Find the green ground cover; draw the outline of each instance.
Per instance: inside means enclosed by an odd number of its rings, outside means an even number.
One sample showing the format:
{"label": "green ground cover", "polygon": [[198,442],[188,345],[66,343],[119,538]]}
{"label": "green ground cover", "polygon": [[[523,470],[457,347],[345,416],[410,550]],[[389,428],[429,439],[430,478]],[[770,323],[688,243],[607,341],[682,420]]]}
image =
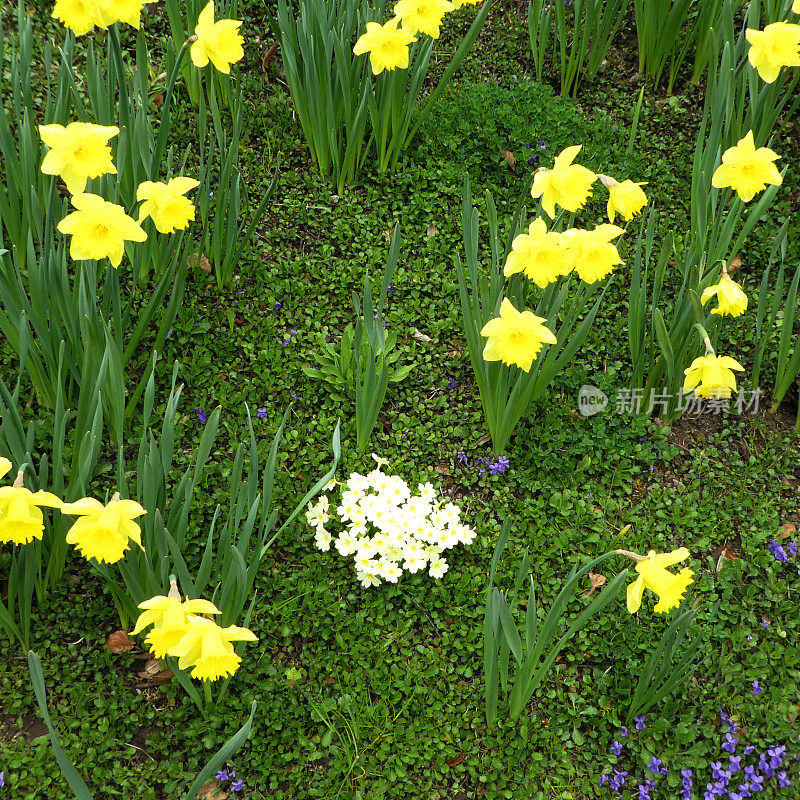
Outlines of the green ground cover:
{"label": "green ground cover", "polygon": [[[587,343],[513,435],[507,471],[490,476],[491,447],[463,336],[453,258],[460,242],[461,192],[466,169],[476,198],[490,189],[505,226],[535,167],[548,165],[566,145],[583,143],[581,163],[594,170],[647,182],[662,233],[687,230],[691,161],[704,90],[679,79],[674,98],[648,88],[632,154],[625,151],[639,86],[626,25],[597,80],[584,85],[577,100],[561,100],[551,86],[532,84],[524,4],[505,2],[495,7],[471,55],[391,177],[371,175],[339,197],[315,174],[283,83],[280,54],[263,66],[273,7],[247,2],[239,11],[248,35],[241,74],[246,102],[242,151],[245,179],[253,194],[270,181],[276,157],[282,158],[279,185],[252,247],[242,251],[233,289],[222,293],[200,268],[191,272],[186,297],[157,369],[161,408],[175,360],[184,384],[176,451],[186,459],[202,436],[202,417],[221,406],[221,427],[190,524],[199,549],[215,503],[222,499],[236,445],[247,437],[249,406],[260,450],[267,451],[287,405],[293,403],[276,474],[276,503],[289,506],[328,468],[333,425],[352,416],[347,400],[302,373],[324,341],[333,342],[352,317],[351,293],[368,269],[381,269],[395,225],[403,232],[401,255],[386,317],[411,375],[388,392],[370,447],[411,484],[428,481],[459,504],[478,538],[453,556],[443,580],[408,574],[397,584],[362,589],[349,560],[315,549],[311,530],[300,517],[276,542],[256,583],[257,597],[250,626],[257,634],[226,698],[203,719],[175,681],[159,687],[140,675],[148,655],[140,648],[114,655],[102,646],[119,621],[107,589],[80,558],[70,558],[67,579],[38,611],[31,645],[43,661],[51,709],[64,748],[100,798],[167,799],[184,791],[209,755],[241,725],[253,699],[259,704],[251,738],[228,765],[247,783],[243,798],[439,799],[604,797],[597,778],[612,765],[629,771],[628,786],[645,779],[653,755],[671,771],[658,779],[662,797],[679,797],[682,767],[709,781],[710,763],[727,757],[721,709],[738,722],[740,739],[760,750],[783,744],[794,787],[761,795],[791,797],[798,784],[798,559],[778,563],[767,546],[800,525],[800,442],[793,432],[797,387],[776,414],[689,416],[668,427],[643,416],[615,413],[613,398],[626,385],[628,268],[620,266]],[[622,598],[582,630],[561,655],[521,720],[487,729],[483,706],[483,615],[488,566],[501,524],[511,519],[511,537],[498,582],[509,584],[518,555],[527,547],[542,603],[550,602],[571,566],[618,546],[639,552],[689,547],[697,579],[691,595],[704,633],[697,669],[689,683],[647,716],[644,730],[630,730],[621,757],[610,754],[641,666],[669,620],[627,614]],[[37,716],[23,651],[6,646],[0,664],[0,798],[55,800],[70,796]],[[797,212],[800,180],[790,171],[777,203],[748,241],[737,278],[753,296],[773,234]],[[748,364],[756,338],[752,315],[728,323],[737,358]],[[354,433],[345,424],[338,478],[373,468],[371,458],[354,455]],[[606,411],[589,418],[577,414],[577,391],[594,384],[613,399]],[[785,127],[773,148],[795,163],[800,151],[797,123]],[[437,56],[452,49],[468,25],[469,13],[450,22],[436,48]],[[185,98],[173,126],[175,147],[180,145],[192,109]],[[598,191],[580,218],[599,220],[606,204]],[[40,31],[56,37],[57,27],[37,5]],[[638,218],[619,249],[626,260],[631,256]],[[768,396],[773,373],[767,364],[760,383]],[[797,263],[797,235],[790,241],[787,264]],[[3,353],[3,368],[13,375],[12,353]],[[587,585],[570,608],[586,606]],[[160,11],[151,6],[155,40]]]}

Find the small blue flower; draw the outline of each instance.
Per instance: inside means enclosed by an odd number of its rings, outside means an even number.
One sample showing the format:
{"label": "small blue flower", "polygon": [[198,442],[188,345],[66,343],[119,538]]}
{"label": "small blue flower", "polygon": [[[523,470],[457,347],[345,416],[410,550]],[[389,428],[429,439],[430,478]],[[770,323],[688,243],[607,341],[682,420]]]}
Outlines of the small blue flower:
{"label": "small blue flower", "polygon": [[243,780],[239,779],[230,784],[230,790],[233,792],[239,792],[245,788],[245,784]]}
{"label": "small blue flower", "polygon": [[635,723],[635,728],[640,731],[646,729],[645,719],[647,715],[642,715],[634,718]]}
{"label": "small blue flower", "polygon": [[278,311],[279,310],[282,308],[282,303],[281,303],[278,301],[276,301],[274,305],[274,310]]}
{"label": "small blue flower", "polygon": [[620,756],[624,748],[623,744],[618,741],[614,740],[610,747],[610,751],[616,756]]}
{"label": "small blue flower", "polygon": [[199,422],[204,423],[207,421],[207,416],[201,407],[196,407],[195,409]]}
{"label": "small blue flower", "polygon": [[0,773],[0,788],[4,787],[5,785],[5,778],[4,771]]}
{"label": "small blue flower", "polygon": [[221,770],[216,773],[215,779],[219,781],[224,782],[230,779],[229,773],[225,770]]}
{"label": "small blue flower", "polygon": [[763,692],[764,688],[760,684],[758,680],[752,681],[752,695],[757,696]]}
{"label": "small blue flower", "polygon": [[628,728],[623,726],[623,727],[618,728],[618,732],[621,737],[627,737],[628,733]]}
{"label": "small blue flower", "polygon": [[455,383],[456,384],[455,380],[452,376],[448,380],[448,389],[452,391],[455,387]]}
{"label": "small blue flower", "polygon": [[262,407],[257,409],[257,412],[256,417],[262,419],[268,417],[267,408]]}

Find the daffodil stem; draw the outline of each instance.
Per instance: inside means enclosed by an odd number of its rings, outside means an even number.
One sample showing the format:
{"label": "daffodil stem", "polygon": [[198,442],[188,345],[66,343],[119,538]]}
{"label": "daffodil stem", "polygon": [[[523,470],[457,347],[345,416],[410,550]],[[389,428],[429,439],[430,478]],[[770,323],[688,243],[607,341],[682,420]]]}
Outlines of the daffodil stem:
{"label": "daffodil stem", "polygon": [[212,703],[212,697],[211,682],[208,680],[204,680],[203,683],[204,701],[207,709]]}
{"label": "daffodil stem", "polygon": [[189,40],[182,45],[171,72],[164,96],[161,117],[156,144],[152,156],[150,168],[150,176],[151,180],[157,177],[162,156],[164,151],[169,130],[170,105],[174,89],[186,49],[189,45]]}
{"label": "daffodil stem", "polygon": [[710,338],[703,325],[699,323],[695,323],[695,327],[698,331],[702,338],[705,346],[706,355],[714,354],[714,349],[710,340]]}

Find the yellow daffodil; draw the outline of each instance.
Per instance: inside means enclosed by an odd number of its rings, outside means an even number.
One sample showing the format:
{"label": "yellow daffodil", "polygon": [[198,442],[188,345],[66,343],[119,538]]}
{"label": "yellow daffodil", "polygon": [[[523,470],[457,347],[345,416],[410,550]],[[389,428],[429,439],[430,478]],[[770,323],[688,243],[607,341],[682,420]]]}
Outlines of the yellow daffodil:
{"label": "yellow daffodil", "polygon": [[483,353],[484,359],[488,361],[500,360],[507,365],[516,365],[526,372],[530,370],[532,363],[537,357],[544,344],[555,344],[557,340],[554,334],[543,324],[547,320],[536,316],[528,310],[519,313],[507,298],[503,298],[500,310],[500,316],[489,321],[481,330],[481,335],[488,337]]}
{"label": "yellow daffodil", "polygon": [[257,641],[257,637],[248,629],[234,626],[222,628],[213,621],[205,618],[189,615],[187,619],[187,630],[179,643],[171,649],[172,654],[179,657],[179,668],[184,669],[192,667],[191,676],[203,680],[215,681],[219,678],[234,674],[242,660],[234,651],[231,641]]}
{"label": "yellow daffodil", "polygon": [[96,26],[105,28],[97,0],[56,0],[52,12],[52,17],[58,20],[66,27],[70,28],[76,36],[83,36]]}
{"label": "yellow daffodil", "polygon": [[141,536],[140,527],[133,520],[147,512],[137,501],[119,499],[117,494],[106,506],[95,499],[86,497],[73,503],[64,504],[61,508],[62,514],[80,516],[69,530],[66,537],[66,542],[76,546],[83,557],[87,559],[93,558],[99,562],[115,563],[121,559],[129,548],[129,541],[133,540],[141,549]]}
{"label": "yellow daffodil", "polygon": [[548,232],[544,220],[539,217],[530,224],[527,234],[520,234],[513,240],[512,249],[507,258],[504,270],[506,276],[521,272],[542,289],[573,269],[568,257],[568,251],[562,243],[562,234],[555,232]]}
{"label": "yellow daffodil", "polygon": [[624,263],[620,257],[616,246],[610,241],[625,232],[620,226],[609,224],[601,224],[591,231],[575,229],[569,229],[563,233],[563,241],[568,250],[568,257],[580,279],[588,283],[593,283],[605,277],[612,272],[615,265]]}
{"label": "yellow daffodil", "polygon": [[781,157],[767,147],[755,148],[754,143],[753,132],[749,131],[738,143],[724,152],[721,165],[717,168],[712,177],[712,185],[716,188],[732,187],[743,202],[748,202],[759,192],[766,188],[767,184],[782,185],[782,177],[773,162]]}
{"label": "yellow daffodil", "polygon": [[693,391],[696,396],[706,398],[730,398],[732,390],[736,391],[736,379],[732,370],[743,371],[743,367],[731,357],[723,356],[718,356],[712,353],[695,359],[689,367],[684,370],[685,378],[683,392]]}
{"label": "yellow daffodil", "polygon": [[115,23],[122,22],[128,24],[137,29],[140,27],[141,11],[146,3],[154,2],[156,0],[98,0],[98,9],[102,27],[107,27]]}
{"label": "yellow daffodil", "polygon": [[200,13],[195,31],[196,41],[191,45],[190,56],[195,66],[201,68],[207,65],[210,61],[216,69],[225,74],[230,73],[230,64],[238,62],[244,56],[243,39],[238,30],[242,23],[238,20],[223,19],[215,22],[213,0],[211,0]]}
{"label": "yellow daffodil", "polygon": [[[476,5],[482,0],[452,0],[454,8],[457,9],[467,5]],[[797,1],[800,3],[800,0]]]}
{"label": "yellow daffodil", "polygon": [[65,127],[57,124],[39,126],[39,132],[42,140],[50,149],[43,159],[41,170],[44,174],[58,175],[64,180],[70,193],[76,194],[83,193],[88,178],[95,178],[107,173],[116,174],[108,141],[119,133],[119,128],[115,126],[102,126],[89,123],[73,122]]}
{"label": "yellow daffodil", "polygon": [[76,210],[62,219],[57,227],[60,232],[73,235],[70,245],[70,256],[75,260],[93,259],[98,260],[108,257],[113,267],[118,267],[124,252],[124,240],[143,242],[146,238],[146,233],[134,220],[126,215],[122,207],[106,201],[97,195],[89,194],[77,194],[70,199]]}
{"label": "yellow daffodil", "polygon": [[792,12],[799,14],[800,14],[800,0],[794,0],[794,2],[792,6]]}
{"label": "yellow daffodil", "polygon": [[751,46],[748,53],[749,62],[758,72],[761,78],[767,83],[775,82],[783,66],[800,66],[800,25],[794,23],[776,22],[766,26],[764,30],[747,29],[746,37]]}
{"label": "yellow daffodil", "polygon": [[648,201],[646,195],[640,187],[647,183],[636,183],[628,179],[620,183],[611,177],[603,175],[597,176],[609,191],[609,199],[607,203],[607,215],[612,224],[618,212],[625,221],[629,221],[645,207]]}
{"label": "yellow daffodil", "polygon": [[178,229],[184,229],[195,216],[195,207],[190,200],[183,195],[199,185],[199,181],[186,177],[174,177],[168,183],[147,181],[140,184],[137,190],[137,200],[144,200],[140,207],[138,220],[139,224],[148,216],[152,218],[157,230],[163,233],[171,233]]}
{"label": "yellow daffodil", "polygon": [[[686,567],[676,574],[669,572],[666,568],[686,559],[690,555],[687,548],[679,548],[671,553],[656,554],[653,550],[649,551],[646,557],[636,556],[636,570],[640,576],[627,588],[627,608],[630,613],[636,613],[640,608],[644,590],[649,589],[659,596],[659,600],[653,610],[658,613],[663,613],[679,606],[685,592],[692,581],[693,571]],[[627,551],[622,551],[627,556]]]}
{"label": "yellow daffodil", "polygon": [[163,596],[156,596],[139,604],[139,608],[143,610],[136,623],[133,634],[137,634],[150,625],[154,627],[146,636],[145,641],[156,658],[162,658],[172,654],[172,650],[182,639],[189,627],[188,614],[221,614],[218,608],[209,601],[202,599],[188,599],[182,602],[179,597]]}
{"label": "yellow daffodil", "polygon": [[726,271],[723,271],[720,282],[704,289],[701,295],[701,303],[704,304],[715,295],[718,297],[718,308],[712,309],[711,313],[721,315],[728,314],[734,317],[740,316],[746,311],[748,304],[748,298],[740,286],[730,278]]}
{"label": "yellow daffodil", "polygon": [[581,165],[571,163],[580,151],[582,146],[578,145],[567,148],[557,156],[552,170],[542,168],[536,172],[531,192],[533,199],[542,197],[542,208],[552,220],[555,216],[556,203],[569,212],[575,212],[583,206],[591,194],[591,186],[598,176]]}
{"label": "yellow daffodil", "polygon": [[[4,544],[23,545],[42,537],[44,528],[44,519],[40,506],[58,508],[62,507],[62,501],[53,494],[41,490],[33,492],[23,486],[23,473],[19,472],[13,486],[0,487],[0,543]],[[11,462],[5,458],[0,458],[0,477],[4,476],[11,468]]]}
{"label": "yellow daffodil", "polygon": [[399,17],[394,17],[383,25],[373,22],[367,23],[367,30],[357,41],[353,50],[354,55],[360,55],[369,52],[372,71],[375,76],[386,70],[403,69],[408,68],[409,60],[409,45],[417,39],[407,31],[397,27],[401,21]]}
{"label": "yellow daffodil", "polygon": [[435,39],[439,36],[441,23],[446,12],[454,10],[455,6],[447,0],[398,0],[394,8],[394,14],[402,20],[402,28],[410,34],[422,33],[430,36]]}

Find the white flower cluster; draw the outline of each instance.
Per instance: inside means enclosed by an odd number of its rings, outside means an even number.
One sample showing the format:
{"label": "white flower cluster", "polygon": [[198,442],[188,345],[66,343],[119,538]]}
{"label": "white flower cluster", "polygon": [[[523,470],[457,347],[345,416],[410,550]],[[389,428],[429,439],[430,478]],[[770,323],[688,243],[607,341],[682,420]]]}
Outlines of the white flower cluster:
{"label": "white flower cluster", "polygon": [[346,527],[335,540],[325,526],[331,520],[329,498],[323,494],[315,504],[309,503],[305,518],[315,531],[315,543],[320,550],[329,551],[332,542],[341,555],[354,557],[358,580],[366,587],[378,585],[382,580],[395,583],[404,570],[413,573],[426,569],[432,578],[441,578],[449,568],[442,553],[458,544],[469,545],[475,540],[475,531],[460,522],[460,509],[453,503],[441,504],[431,483],[419,484],[417,495],[412,495],[410,488],[402,478],[384,474],[380,466],[367,475],[353,473],[347,482],[336,515]]}

